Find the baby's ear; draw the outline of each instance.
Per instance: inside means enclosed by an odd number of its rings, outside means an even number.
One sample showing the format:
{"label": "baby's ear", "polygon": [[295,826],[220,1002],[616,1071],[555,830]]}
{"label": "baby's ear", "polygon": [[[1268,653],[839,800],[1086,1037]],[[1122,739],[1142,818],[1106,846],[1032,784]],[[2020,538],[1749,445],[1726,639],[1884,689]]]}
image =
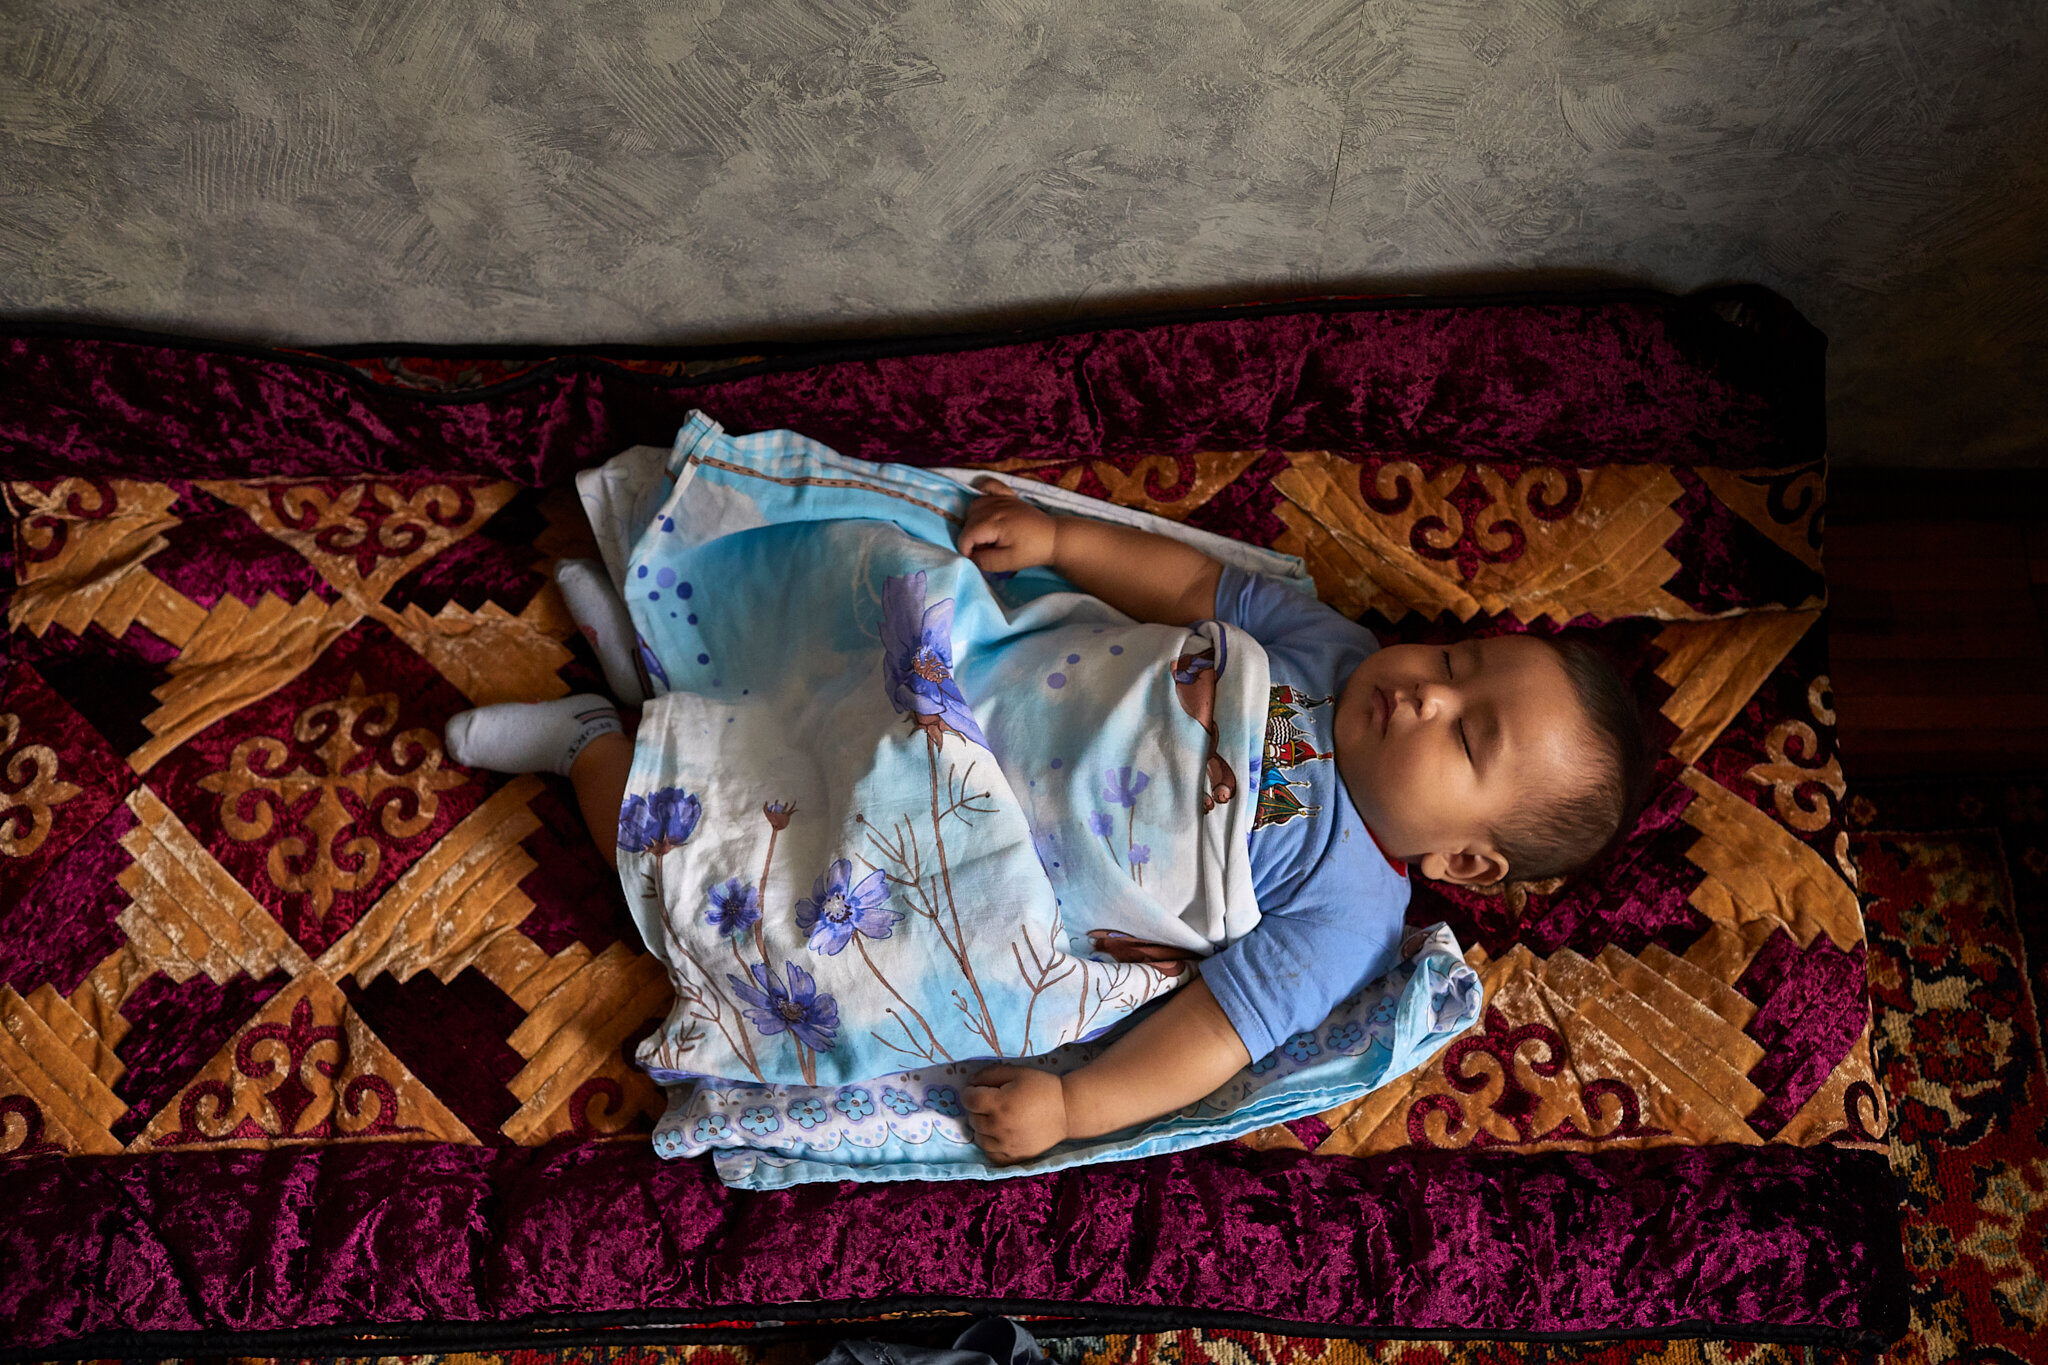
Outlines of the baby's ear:
{"label": "baby's ear", "polygon": [[1444,854],[1428,854],[1421,860],[1421,870],[1424,876],[1434,880],[1465,887],[1482,887],[1502,882],[1508,875],[1508,863],[1496,850],[1480,849]]}

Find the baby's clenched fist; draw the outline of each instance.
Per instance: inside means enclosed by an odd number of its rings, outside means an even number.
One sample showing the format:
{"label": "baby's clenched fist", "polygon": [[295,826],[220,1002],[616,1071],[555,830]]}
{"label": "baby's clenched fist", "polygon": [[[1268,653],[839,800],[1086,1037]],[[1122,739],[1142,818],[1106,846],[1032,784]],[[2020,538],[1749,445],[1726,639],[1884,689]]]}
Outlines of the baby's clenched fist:
{"label": "baby's clenched fist", "polygon": [[956,542],[958,550],[985,572],[1002,573],[1053,563],[1058,535],[1056,519],[1015,495],[1008,487],[995,479],[983,479],[976,485],[986,493],[970,505],[965,524]]}
{"label": "baby's clenched fist", "polygon": [[977,1143],[996,1164],[1009,1165],[1035,1157],[1068,1136],[1064,1092],[1060,1078],[1051,1072],[998,1063],[976,1073],[960,1096]]}

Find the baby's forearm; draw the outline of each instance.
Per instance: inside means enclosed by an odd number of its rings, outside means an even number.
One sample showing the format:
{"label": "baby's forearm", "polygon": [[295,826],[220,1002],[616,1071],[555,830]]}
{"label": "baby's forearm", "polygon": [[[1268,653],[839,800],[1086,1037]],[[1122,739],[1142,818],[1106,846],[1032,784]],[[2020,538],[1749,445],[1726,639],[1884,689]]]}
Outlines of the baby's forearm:
{"label": "baby's forearm", "polygon": [[1207,1096],[1250,1062],[1250,1054],[1199,974],[1091,1063],[1061,1078],[1068,1138],[1095,1137],[1155,1118]]}
{"label": "baby's forearm", "polygon": [[1179,626],[1214,616],[1216,590],[1222,565],[1207,555],[1170,537],[1084,518],[1059,517],[1051,567],[1064,578],[1137,620]]}

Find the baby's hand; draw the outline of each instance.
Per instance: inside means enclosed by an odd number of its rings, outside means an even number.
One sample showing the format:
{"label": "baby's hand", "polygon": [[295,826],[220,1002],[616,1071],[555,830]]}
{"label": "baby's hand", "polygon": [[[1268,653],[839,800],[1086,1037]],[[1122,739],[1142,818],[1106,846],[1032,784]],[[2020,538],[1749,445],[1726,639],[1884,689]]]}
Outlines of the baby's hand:
{"label": "baby's hand", "polygon": [[975,1073],[961,1097],[977,1142],[998,1165],[1013,1164],[1034,1157],[1068,1136],[1064,1094],[1059,1077],[1049,1072],[1007,1064],[996,1064]]}
{"label": "baby's hand", "polygon": [[1013,494],[1007,486],[993,479],[983,479],[976,485],[986,493],[970,505],[966,521],[957,541],[957,549],[985,572],[1002,573],[1052,563],[1057,539],[1056,519]]}

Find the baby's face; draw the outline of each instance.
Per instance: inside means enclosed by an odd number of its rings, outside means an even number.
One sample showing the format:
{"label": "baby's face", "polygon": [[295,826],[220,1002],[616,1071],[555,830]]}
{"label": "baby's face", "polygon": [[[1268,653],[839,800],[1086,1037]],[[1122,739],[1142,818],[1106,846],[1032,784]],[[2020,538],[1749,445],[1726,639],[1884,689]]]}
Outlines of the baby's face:
{"label": "baby's face", "polygon": [[1336,705],[1334,724],[1339,772],[1359,813],[1388,854],[1415,863],[1432,879],[1484,884],[1508,871],[1489,834],[1522,799],[1573,789],[1582,778],[1585,722],[1575,691],[1555,651],[1538,639],[1506,636],[1441,645],[1395,645],[1372,655],[1350,676]]}

